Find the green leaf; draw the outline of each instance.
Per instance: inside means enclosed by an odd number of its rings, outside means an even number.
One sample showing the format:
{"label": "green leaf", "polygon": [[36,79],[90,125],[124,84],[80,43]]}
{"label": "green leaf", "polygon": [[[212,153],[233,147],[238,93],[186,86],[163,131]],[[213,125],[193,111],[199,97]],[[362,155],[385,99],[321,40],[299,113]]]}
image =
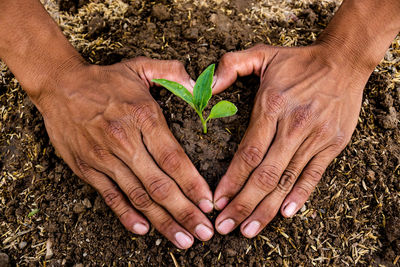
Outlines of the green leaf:
{"label": "green leaf", "polygon": [[214,105],[210,112],[209,116],[206,121],[210,120],[211,119],[226,117],[230,116],[235,115],[237,111],[237,107],[232,103],[228,101],[223,100]]}
{"label": "green leaf", "polygon": [[165,79],[153,79],[152,82],[154,82],[164,87],[171,92],[185,101],[191,106],[194,107],[193,95],[182,85],[176,82],[167,80]]}
{"label": "green leaf", "polygon": [[29,218],[33,216],[40,211],[38,210],[40,209],[32,209],[31,212],[30,211],[28,215],[27,215]]}
{"label": "green leaf", "polygon": [[202,112],[207,105],[212,95],[212,90],[211,86],[212,86],[214,72],[215,68],[215,64],[212,64],[204,70],[198,78],[195,85],[193,90],[194,102],[195,106],[197,107],[200,112]]}

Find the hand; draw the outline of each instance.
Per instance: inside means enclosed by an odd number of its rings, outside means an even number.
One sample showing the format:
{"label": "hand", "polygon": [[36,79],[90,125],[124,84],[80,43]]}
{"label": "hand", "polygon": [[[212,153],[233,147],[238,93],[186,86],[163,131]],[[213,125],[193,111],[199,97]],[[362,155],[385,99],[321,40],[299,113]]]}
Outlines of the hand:
{"label": "hand", "polygon": [[223,209],[215,221],[217,231],[222,234],[227,234],[240,224],[243,236],[251,238],[258,234],[275,216],[279,210],[284,217],[291,217],[302,207],[320,180],[323,173],[333,159],[343,150],[350,139],[356,125],[361,105],[363,89],[370,72],[336,64],[322,44],[299,48],[280,48],[263,45],[259,45],[247,50],[224,55],[216,73],[216,82],[213,93],[218,93],[228,87],[240,76],[255,74],[260,76],[260,87],[257,93],[249,126],[235,155],[226,173],[222,178],[214,194],[217,209]]}
{"label": "hand", "polygon": [[176,61],[162,61],[143,58],[136,59],[109,66],[84,65],[76,67],[57,81],[57,87],[49,89],[31,98],[43,115],[47,131],[52,143],[60,155],[77,175],[98,190],[107,204],[116,214],[125,228],[137,234],[146,234],[149,229],[148,222],[138,211],[148,218],[155,228],[181,249],[186,249],[192,245],[194,236],[203,241],[209,240],[213,234],[213,225],[195,204],[205,212],[212,211],[212,194],[207,184],[190,161],[169,130],[160,108],[149,92],[149,87],[153,85],[150,81],[155,78],[165,78],[179,82],[190,88],[190,78],[182,64]]}

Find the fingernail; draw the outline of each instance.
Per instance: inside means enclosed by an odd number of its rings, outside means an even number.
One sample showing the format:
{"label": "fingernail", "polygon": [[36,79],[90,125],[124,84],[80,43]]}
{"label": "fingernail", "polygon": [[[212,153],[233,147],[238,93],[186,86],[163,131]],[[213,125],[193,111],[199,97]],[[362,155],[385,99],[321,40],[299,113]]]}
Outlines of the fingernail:
{"label": "fingernail", "polygon": [[294,215],[297,207],[296,203],[292,202],[290,203],[284,208],[284,212],[287,217],[290,217]]}
{"label": "fingernail", "polygon": [[215,203],[215,207],[217,210],[221,210],[228,204],[229,200],[227,197],[223,197],[221,198],[217,201]]}
{"label": "fingernail", "polygon": [[141,223],[135,223],[133,226],[133,232],[137,234],[142,235],[146,234],[148,231],[148,226],[145,225]]}
{"label": "fingernail", "polygon": [[256,221],[252,221],[244,228],[243,233],[246,237],[251,238],[253,238],[255,236],[259,229],[261,225],[260,222]]}
{"label": "fingernail", "polygon": [[214,207],[213,203],[209,200],[203,199],[204,200],[200,200],[200,202],[198,204],[199,207],[203,212],[208,213],[212,211]]}
{"label": "fingernail", "polygon": [[226,234],[232,231],[235,225],[235,222],[231,219],[226,219],[219,224],[217,228],[219,233],[222,234]]}
{"label": "fingernail", "polygon": [[193,79],[189,79],[191,80],[189,81],[192,87],[194,87],[196,83]]}
{"label": "fingernail", "polygon": [[202,224],[200,224],[196,226],[195,231],[196,235],[200,238],[200,240],[204,241],[208,240],[212,237],[213,233],[211,229]]}
{"label": "fingernail", "polygon": [[190,247],[191,246],[193,242],[191,238],[187,235],[182,232],[178,232],[175,234],[175,238],[177,242],[182,249],[186,249]]}

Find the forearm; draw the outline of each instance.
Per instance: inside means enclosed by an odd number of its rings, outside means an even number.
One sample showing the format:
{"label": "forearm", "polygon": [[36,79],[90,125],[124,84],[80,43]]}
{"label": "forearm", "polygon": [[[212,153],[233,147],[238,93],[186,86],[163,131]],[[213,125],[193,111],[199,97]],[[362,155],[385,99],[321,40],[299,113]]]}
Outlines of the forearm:
{"label": "forearm", "polygon": [[353,69],[364,72],[371,72],[380,61],[384,55],[391,42],[399,32],[400,28],[400,0],[344,0],[343,3],[328,26],[318,39],[317,43],[326,47],[327,55],[330,59],[335,60],[342,66],[348,65]]}
{"label": "forearm", "polygon": [[82,63],[83,59],[79,54],[69,43],[56,24],[48,14],[42,5],[38,0],[0,0],[0,58],[5,62],[27,92],[31,97],[35,98],[43,91],[45,87],[52,87],[61,77],[62,70],[66,70]]}

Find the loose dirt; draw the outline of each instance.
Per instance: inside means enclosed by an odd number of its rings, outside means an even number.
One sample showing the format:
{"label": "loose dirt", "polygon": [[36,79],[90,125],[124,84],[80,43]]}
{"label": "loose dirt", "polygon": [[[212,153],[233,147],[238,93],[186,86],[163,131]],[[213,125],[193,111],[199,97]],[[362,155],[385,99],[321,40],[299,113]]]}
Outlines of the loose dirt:
{"label": "loose dirt", "polygon": [[[311,198],[293,219],[285,219],[278,215],[268,227],[254,239],[246,239],[237,231],[227,236],[216,235],[209,243],[196,241],[193,247],[185,251],[177,249],[153,228],[146,237],[138,237],[126,231],[115,216],[96,192],[78,179],[55,153],[46,134],[42,118],[5,65],[0,65],[0,236],[1,260],[8,260],[10,264],[58,266],[80,264],[87,266],[107,265],[160,266],[216,266],[323,265],[397,265],[400,257],[400,178],[400,131],[398,122],[400,118],[400,39],[397,37],[381,63],[372,74],[366,87],[358,126],[349,145],[332,163]],[[147,1],[143,0],[123,1],[61,1],[58,6],[54,1],[46,1],[46,7],[59,24],[67,37],[89,62],[96,64],[112,64],[126,58],[145,56],[160,59],[177,59],[183,62],[193,79],[209,64],[216,63],[225,52],[246,49],[259,42],[273,45],[294,46],[311,44],[331,19],[339,3],[334,1],[233,1],[215,0]],[[226,170],[245,131],[258,85],[257,77],[241,78],[227,91],[212,98],[211,105],[222,99],[230,100],[238,106],[239,112],[234,117],[211,121],[208,135],[201,134],[200,121],[190,107],[164,89],[153,88],[151,92],[163,110],[171,130],[201,173],[213,189]],[[33,210],[38,211],[33,216],[27,216]]]}

